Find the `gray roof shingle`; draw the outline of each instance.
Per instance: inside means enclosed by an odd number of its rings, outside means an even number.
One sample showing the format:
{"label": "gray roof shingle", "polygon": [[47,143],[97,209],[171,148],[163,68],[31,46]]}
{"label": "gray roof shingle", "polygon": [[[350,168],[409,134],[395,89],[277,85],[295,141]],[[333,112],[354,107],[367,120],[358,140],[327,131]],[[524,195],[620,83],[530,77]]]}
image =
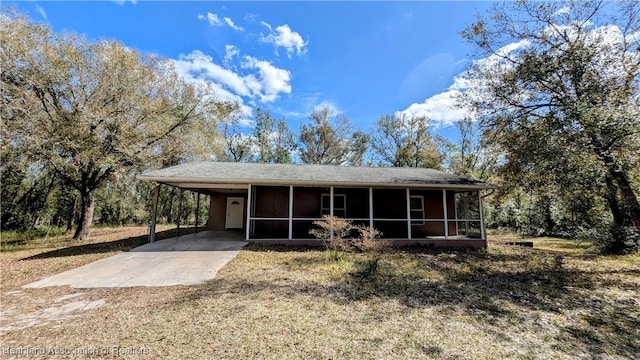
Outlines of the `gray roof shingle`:
{"label": "gray roof shingle", "polygon": [[193,162],[144,173],[138,177],[142,180],[170,184],[186,184],[191,183],[208,184],[250,184],[254,185],[265,184],[360,186],[408,186],[431,187],[461,187],[481,189],[494,187],[493,185],[477,180],[465,178],[433,169],[417,168],[369,167],[360,167],[329,165],[244,163],[226,162],[209,162]]}

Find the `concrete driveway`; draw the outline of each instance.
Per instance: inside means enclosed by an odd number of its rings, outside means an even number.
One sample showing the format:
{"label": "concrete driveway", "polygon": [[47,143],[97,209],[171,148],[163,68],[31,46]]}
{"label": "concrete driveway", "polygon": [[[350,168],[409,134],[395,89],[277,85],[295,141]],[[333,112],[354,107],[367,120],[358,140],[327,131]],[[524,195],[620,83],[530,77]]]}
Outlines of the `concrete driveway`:
{"label": "concrete driveway", "polygon": [[83,266],[48,277],[44,279],[24,286],[30,288],[38,288],[52,286],[63,286],[67,285],[74,288],[96,288],[150,286],[197,285],[213,278],[221,268],[238,254],[239,250],[247,244],[240,235],[234,233],[205,231],[200,233],[162,240],[147,244],[117,255],[90,263]]}

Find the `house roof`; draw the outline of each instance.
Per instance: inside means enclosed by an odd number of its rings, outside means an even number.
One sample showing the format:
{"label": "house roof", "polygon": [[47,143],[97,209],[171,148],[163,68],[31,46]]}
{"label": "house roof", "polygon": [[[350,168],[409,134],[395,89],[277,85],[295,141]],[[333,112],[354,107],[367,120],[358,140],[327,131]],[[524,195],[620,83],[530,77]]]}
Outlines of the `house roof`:
{"label": "house roof", "polygon": [[228,162],[193,162],[144,173],[137,178],[143,180],[176,186],[182,188],[226,188],[234,186],[261,185],[293,185],[316,186],[391,187],[419,187],[442,188],[481,189],[493,188],[493,185],[477,180],[465,178],[433,169],[417,168],[369,167],[360,167],[329,165],[244,163]]}

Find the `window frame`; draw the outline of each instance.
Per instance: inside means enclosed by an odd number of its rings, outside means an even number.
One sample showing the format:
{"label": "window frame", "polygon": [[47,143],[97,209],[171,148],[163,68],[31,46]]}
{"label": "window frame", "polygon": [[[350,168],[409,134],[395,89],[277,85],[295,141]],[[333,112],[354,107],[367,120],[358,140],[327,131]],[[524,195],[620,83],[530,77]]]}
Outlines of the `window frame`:
{"label": "window frame", "polygon": [[[410,195],[409,200],[409,216],[411,219],[411,224],[414,225],[425,225],[425,219],[424,221],[425,216],[424,197],[423,195]],[[412,202],[413,199],[420,199],[420,208],[414,208]],[[415,212],[420,212],[421,214],[419,220],[412,220],[414,219],[413,214]]]}
{"label": "window frame", "polygon": [[[334,194],[334,216],[338,216],[335,211],[342,211],[344,215],[339,217],[346,218],[346,207],[347,204],[346,199],[346,194]],[[321,212],[322,215],[329,215],[331,213],[330,204],[330,193],[322,193],[320,202]],[[335,198],[342,197],[343,201],[343,207],[335,207]],[[327,207],[324,207],[326,201],[327,203]],[[325,213],[326,210],[326,214]]]}

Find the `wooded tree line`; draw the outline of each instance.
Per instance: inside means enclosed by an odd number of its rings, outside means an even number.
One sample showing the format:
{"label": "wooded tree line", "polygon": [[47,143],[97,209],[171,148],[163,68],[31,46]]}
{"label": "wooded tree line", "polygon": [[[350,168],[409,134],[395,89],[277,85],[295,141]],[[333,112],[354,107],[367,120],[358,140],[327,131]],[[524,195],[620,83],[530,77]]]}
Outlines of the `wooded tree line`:
{"label": "wooded tree line", "polygon": [[[290,129],[285,118],[276,119],[268,110],[254,109],[252,126],[246,127],[238,104],[220,101],[206,82],[186,82],[177,73],[171,62],[109,41],[90,42],[76,34],[58,34],[12,10],[3,10],[0,27],[2,96],[1,191],[2,229],[24,230],[36,226],[60,226],[75,230],[75,239],[87,237],[91,222],[110,224],[147,222],[150,188],[134,178],[140,172],[195,160],[388,166],[431,167],[496,183],[500,189],[486,198],[488,227],[506,227],[534,235],[558,235],[598,239],[606,251],[629,251],[638,250],[640,217],[637,195],[640,190],[640,134],[638,78],[640,63],[640,10],[637,2],[606,3],[597,1],[537,3],[522,1],[498,5],[484,17],[480,17],[463,32],[463,37],[476,46],[478,58],[460,78],[466,84],[458,103],[474,116],[456,123],[460,139],[454,143],[435,135],[429,119],[390,114],[380,116],[370,129],[355,129],[347,117],[326,106],[315,107],[299,129]],[[196,198],[173,189],[162,193],[160,218],[172,223],[181,212],[183,223],[192,219]]]}

